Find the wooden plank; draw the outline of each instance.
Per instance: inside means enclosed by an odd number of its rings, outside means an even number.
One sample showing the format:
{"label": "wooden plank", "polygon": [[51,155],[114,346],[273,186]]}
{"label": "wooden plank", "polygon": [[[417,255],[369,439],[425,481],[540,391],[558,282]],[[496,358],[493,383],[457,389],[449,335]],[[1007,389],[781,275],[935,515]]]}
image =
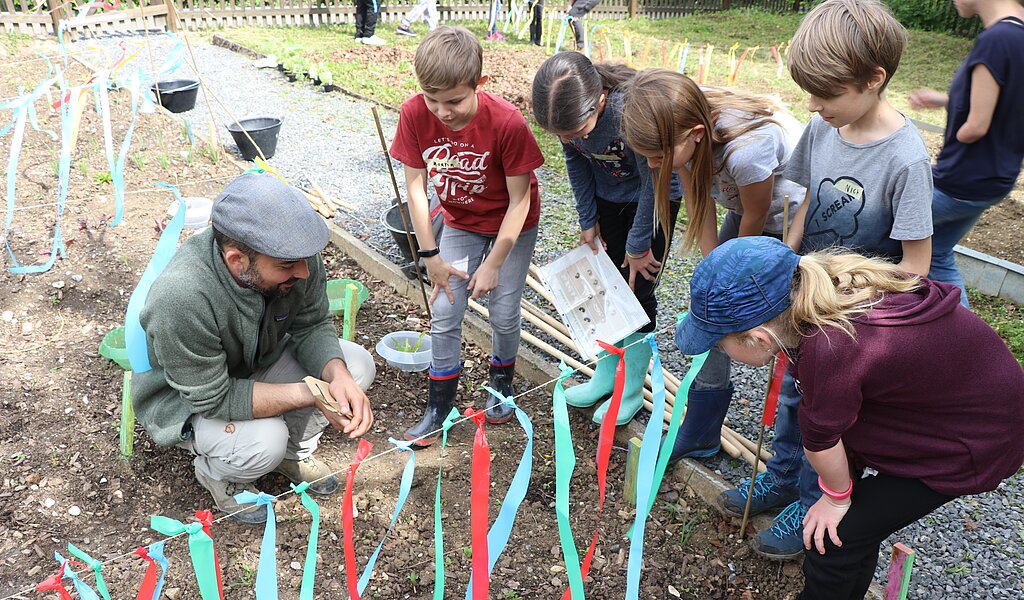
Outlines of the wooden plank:
{"label": "wooden plank", "polygon": [[884,595],[884,600],[906,600],[909,589],[910,578],[915,556],[915,552],[900,542],[893,545],[890,563],[888,570],[888,579]]}
{"label": "wooden plank", "polygon": [[627,452],[627,461],[624,488],[624,498],[627,503],[632,506],[636,506],[637,498],[637,485],[638,465],[642,440],[637,437],[631,437],[629,441]]}

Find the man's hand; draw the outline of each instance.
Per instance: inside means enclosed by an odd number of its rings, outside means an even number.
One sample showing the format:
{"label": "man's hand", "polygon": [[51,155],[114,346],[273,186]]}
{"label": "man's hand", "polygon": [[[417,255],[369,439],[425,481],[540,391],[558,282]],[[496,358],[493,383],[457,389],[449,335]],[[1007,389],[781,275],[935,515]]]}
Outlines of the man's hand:
{"label": "man's hand", "polygon": [[662,265],[655,257],[653,251],[649,250],[645,255],[639,258],[633,258],[627,254],[621,266],[623,268],[629,266],[629,276],[628,283],[630,288],[635,290],[635,278],[638,273],[645,279],[652,281],[656,278],[659,271]]}
{"label": "man's hand", "polygon": [[336,376],[329,384],[329,391],[338,404],[339,413],[334,413],[323,406],[319,398],[315,406],[320,409],[335,428],[355,439],[365,434],[373,424],[374,419],[369,399],[351,376],[346,373]]}
{"label": "man's hand", "polygon": [[600,236],[600,230],[599,225],[595,224],[592,228],[581,230],[579,241],[579,245],[588,245],[592,250],[595,255],[598,254],[598,242],[607,250],[607,246],[603,239]]}
{"label": "man's hand", "polygon": [[803,521],[803,539],[805,548],[811,551],[813,543],[819,554],[825,555],[824,536],[827,532],[834,545],[841,547],[842,543],[837,533],[837,527],[852,505],[852,501],[848,499],[844,501],[835,501],[823,495],[808,511]]}
{"label": "man's hand", "polygon": [[428,275],[432,284],[432,292],[429,300],[429,304],[433,304],[441,291],[444,290],[450,304],[454,304],[454,296],[450,288],[449,279],[452,276],[458,277],[462,279],[469,279],[469,274],[459,270],[443,259],[438,254],[425,260]]}
{"label": "man's hand", "polygon": [[500,281],[500,269],[491,267],[486,260],[477,268],[468,284],[468,289],[472,290],[471,299],[475,300],[484,296],[492,291],[497,287]]}

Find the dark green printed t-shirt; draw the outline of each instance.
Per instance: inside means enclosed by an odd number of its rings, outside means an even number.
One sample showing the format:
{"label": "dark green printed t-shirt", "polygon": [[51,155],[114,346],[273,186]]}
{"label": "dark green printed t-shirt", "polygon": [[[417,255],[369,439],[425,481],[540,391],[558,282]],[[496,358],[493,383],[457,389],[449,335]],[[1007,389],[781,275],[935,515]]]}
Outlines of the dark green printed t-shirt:
{"label": "dark green printed t-shirt", "polygon": [[903,127],[885,138],[866,144],[855,144],[844,140],[836,129],[815,114],[806,128],[787,166],[784,177],[808,188],[810,195],[801,252],[810,252],[836,246],[847,248],[862,254],[887,258],[897,262],[902,259],[902,240],[923,240],[932,234],[931,208],[932,188],[930,157],[918,131],[908,120]]}

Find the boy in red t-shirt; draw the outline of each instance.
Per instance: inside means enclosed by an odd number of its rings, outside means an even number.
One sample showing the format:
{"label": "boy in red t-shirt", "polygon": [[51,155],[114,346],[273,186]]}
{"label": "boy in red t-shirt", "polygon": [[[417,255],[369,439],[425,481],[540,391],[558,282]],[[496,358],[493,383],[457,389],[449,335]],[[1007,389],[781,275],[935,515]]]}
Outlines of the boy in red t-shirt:
{"label": "boy in red t-shirt", "polygon": [[[468,300],[488,296],[489,321],[492,329],[491,387],[508,397],[513,395],[512,381],[520,337],[520,301],[536,239],[540,208],[538,186],[533,170],[543,165],[544,158],[522,114],[510,103],[479,89],[488,79],[482,74],[482,48],[477,39],[465,28],[442,26],[428,34],[417,50],[413,66],[422,91],[403,103],[391,156],[403,163],[410,211],[418,245],[433,287],[431,333],[432,350],[428,404],[421,422],[405,432],[405,438],[423,447],[433,442],[454,403],[461,371],[461,327]],[[428,213],[427,184],[433,185],[444,211],[446,229],[438,248]],[[486,401],[487,422],[504,423],[513,417],[512,407],[491,396]]]}

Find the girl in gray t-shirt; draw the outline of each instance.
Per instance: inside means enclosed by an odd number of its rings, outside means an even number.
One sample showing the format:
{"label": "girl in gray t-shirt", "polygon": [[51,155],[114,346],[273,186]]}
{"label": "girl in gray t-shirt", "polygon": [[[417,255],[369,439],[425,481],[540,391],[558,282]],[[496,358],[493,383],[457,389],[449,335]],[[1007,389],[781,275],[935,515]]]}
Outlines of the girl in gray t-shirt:
{"label": "girl in gray t-shirt", "polygon": [[[779,107],[763,98],[720,89],[701,90],[693,81],[678,72],[652,68],[637,75],[626,92],[622,121],[627,143],[655,169],[655,204],[660,215],[668,209],[669,178],[674,172],[681,181],[689,225],[684,242],[687,249],[699,248],[705,256],[720,243],[737,236],[768,235],[781,239],[786,225],[784,219],[787,195],[789,220],[795,215],[806,194],[805,188],[782,177],[801,129],[798,123]],[[678,434],[672,458],[713,456],[720,449],[720,432],[732,395],[729,357],[714,347],[688,394],[687,416]],[[721,229],[717,229],[715,202],[729,209]]]}

